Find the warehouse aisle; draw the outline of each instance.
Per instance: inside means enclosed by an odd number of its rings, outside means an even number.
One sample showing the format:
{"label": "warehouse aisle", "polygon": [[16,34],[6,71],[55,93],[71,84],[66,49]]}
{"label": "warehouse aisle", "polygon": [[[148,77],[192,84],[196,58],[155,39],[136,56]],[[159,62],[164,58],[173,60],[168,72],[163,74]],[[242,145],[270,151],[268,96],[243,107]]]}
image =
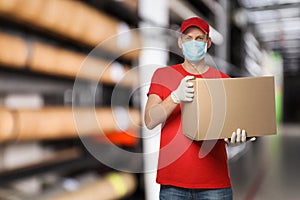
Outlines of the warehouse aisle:
{"label": "warehouse aisle", "polygon": [[234,194],[236,200],[279,200],[283,199],[294,200],[299,199],[300,193],[300,175],[299,171],[300,167],[300,125],[283,125],[279,130],[278,136],[268,136],[263,138],[259,138],[256,142],[247,145],[243,155],[238,158],[233,159],[229,162]]}

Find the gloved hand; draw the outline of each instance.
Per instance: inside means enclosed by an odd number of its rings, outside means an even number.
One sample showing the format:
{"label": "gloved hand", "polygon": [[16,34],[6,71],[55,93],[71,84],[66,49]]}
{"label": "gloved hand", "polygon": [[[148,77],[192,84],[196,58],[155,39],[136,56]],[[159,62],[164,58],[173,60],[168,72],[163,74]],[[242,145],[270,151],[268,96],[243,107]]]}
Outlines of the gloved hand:
{"label": "gloved hand", "polygon": [[[243,128],[242,132],[240,128],[238,128],[236,132],[233,132],[231,137],[230,142],[228,138],[225,138],[224,141],[230,146],[236,146],[244,143],[247,142],[247,135],[245,130]],[[255,141],[256,139],[257,138],[253,137],[248,141]]]}
{"label": "gloved hand", "polygon": [[186,76],[181,80],[180,84],[176,90],[175,90],[171,93],[171,97],[174,102],[174,103],[178,104],[182,101],[192,102],[194,95],[193,83],[187,81],[194,79],[194,76]]}

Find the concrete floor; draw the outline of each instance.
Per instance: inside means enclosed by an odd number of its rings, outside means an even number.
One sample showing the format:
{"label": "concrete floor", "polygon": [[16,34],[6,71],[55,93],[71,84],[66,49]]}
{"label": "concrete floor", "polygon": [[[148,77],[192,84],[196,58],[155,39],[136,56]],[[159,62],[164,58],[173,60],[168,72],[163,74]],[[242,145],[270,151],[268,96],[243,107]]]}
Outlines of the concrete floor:
{"label": "concrete floor", "polygon": [[235,200],[300,200],[300,125],[288,125],[286,124],[279,127],[277,136],[267,136],[258,138],[257,141],[247,144],[241,154],[230,159],[229,163],[234,195]]}

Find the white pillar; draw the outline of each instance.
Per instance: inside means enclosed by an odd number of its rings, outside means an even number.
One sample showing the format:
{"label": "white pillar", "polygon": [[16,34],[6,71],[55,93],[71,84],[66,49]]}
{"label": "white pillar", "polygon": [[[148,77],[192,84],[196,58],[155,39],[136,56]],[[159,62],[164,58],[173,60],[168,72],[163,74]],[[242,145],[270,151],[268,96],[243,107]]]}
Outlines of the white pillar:
{"label": "white pillar", "polygon": [[229,28],[228,12],[229,14],[230,1],[226,0],[220,0],[219,3],[221,4],[215,4],[217,5],[216,12],[216,27],[218,31],[222,34],[223,38],[223,43],[216,47],[216,56],[221,59],[225,61],[228,61],[229,49],[229,36],[228,32]]}
{"label": "white pillar", "polygon": [[[159,67],[166,66],[168,57],[167,45],[165,41],[159,39],[159,34],[163,34],[163,30],[157,29],[157,31],[141,31],[143,40],[142,41],[142,46],[147,47],[156,46],[166,51],[146,48],[141,50],[139,62],[139,69],[141,84],[141,102],[142,114],[144,117],[144,110],[147,98],[146,94],[148,91],[150,82],[154,71]],[[153,130],[149,130],[143,125],[142,133],[143,141],[144,164],[145,172],[144,176],[145,178],[145,190],[146,200],[159,200],[159,186],[156,182],[156,172],[157,160],[153,158],[158,156],[160,138],[160,134],[156,134],[160,131],[160,127],[157,127]],[[139,27],[141,29],[149,27],[168,27],[169,21],[169,9],[168,0],[139,0],[139,16],[144,20],[140,22]],[[156,156],[146,156],[151,154]]]}

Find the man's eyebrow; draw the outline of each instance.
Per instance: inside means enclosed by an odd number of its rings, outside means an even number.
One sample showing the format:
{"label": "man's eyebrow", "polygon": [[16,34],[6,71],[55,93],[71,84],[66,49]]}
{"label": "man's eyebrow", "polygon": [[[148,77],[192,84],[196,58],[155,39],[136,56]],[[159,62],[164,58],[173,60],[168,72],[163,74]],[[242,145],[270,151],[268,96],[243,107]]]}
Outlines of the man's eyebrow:
{"label": "man's eyebrow", "polygon": [[[206,35],[199,35],[195,36],[195,38],[202,37],[206,37]],[[193,37],[193,35],[187,35],[185,36]]]}
{"label": "man's eyebrow", "polygon": [[[208,36],[206,34],[203,34],[199,35],[195,36],[196,39],[197,38],[205,38]],[[186,34],[182,34],[181,37],[194,37],[193,35]]]}

